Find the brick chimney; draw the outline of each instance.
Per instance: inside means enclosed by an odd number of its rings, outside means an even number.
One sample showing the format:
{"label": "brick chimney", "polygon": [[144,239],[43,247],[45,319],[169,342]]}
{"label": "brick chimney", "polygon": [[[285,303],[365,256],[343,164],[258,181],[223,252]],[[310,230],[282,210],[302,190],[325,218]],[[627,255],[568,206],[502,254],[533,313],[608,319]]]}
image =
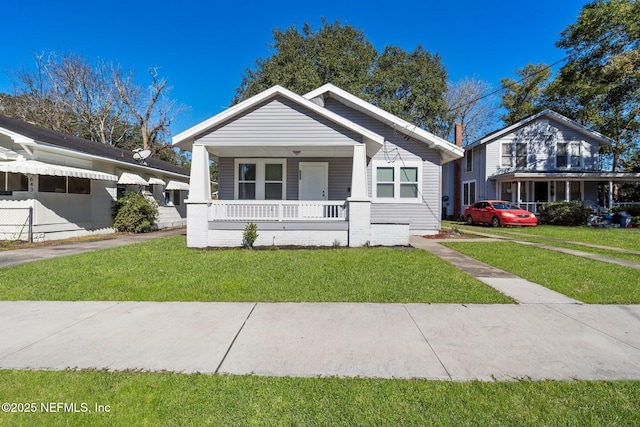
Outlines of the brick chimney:
{"label": "brick chimney", "polygon": [[[454,160],[454,165],[453,167],[454,171],[453,194],[453,212],[454,220],[457,220],[461,216],[462,212],[462,206],[461,189],[462,185],[461,178],[461,169],[462,159]],[[462,147],[462,123],[455,123],[455,132],[454,141],[456,146]]]}

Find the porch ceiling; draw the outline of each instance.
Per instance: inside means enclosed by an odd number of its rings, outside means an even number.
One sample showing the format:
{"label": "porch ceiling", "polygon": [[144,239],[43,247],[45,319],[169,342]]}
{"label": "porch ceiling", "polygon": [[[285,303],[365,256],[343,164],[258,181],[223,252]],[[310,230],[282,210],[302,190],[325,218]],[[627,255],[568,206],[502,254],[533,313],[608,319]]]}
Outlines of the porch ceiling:
{"label": "porch ceiling", "polygon": [[640,173],[603,172],[511,172],[503,174],[491,176],[490,178],[498,182],[521,180],[541,181],[560,180],[589,181],[604,181],[627,182],[640,182]]}
{"label": "porch ceiling", "polygon": [[218,145],[214,146],[207,145],[206,147],[208,152],[215,157],[268,157],[281,158],[298,157],[302,158],[313,157],[353,157],[353,146],[349,145],[307,146],[221,146]]}

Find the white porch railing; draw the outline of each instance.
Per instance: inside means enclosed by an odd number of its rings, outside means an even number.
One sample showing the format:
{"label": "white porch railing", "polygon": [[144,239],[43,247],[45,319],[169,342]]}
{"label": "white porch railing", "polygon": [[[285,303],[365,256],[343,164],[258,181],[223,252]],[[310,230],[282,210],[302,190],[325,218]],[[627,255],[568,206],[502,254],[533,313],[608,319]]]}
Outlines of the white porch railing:
{"label": "white porch railing", "polygon": [[290,201],[284,200],[280,201],[228,200],[213,200],[209,212],[209,221],[329,221],[346,221],[346,201]]}

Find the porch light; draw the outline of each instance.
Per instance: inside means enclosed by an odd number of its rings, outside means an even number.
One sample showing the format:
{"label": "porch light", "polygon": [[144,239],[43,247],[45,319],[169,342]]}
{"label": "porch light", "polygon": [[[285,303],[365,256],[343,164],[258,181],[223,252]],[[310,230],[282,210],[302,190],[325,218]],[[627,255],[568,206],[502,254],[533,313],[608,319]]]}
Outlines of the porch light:
{"label": "porch light", "polygon": [[296,156],[300,154],[302,152],[299,150],[294,150],[292,151],[295,156],[296,154]]}

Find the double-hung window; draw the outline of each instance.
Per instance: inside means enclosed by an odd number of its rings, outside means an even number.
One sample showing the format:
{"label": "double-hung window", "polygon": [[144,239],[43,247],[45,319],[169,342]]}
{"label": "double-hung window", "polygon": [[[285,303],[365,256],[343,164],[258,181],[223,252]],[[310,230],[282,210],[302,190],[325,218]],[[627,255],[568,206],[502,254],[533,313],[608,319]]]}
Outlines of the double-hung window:
{"label": "double-hung window", "polygon": [[516,143],[515,145],[516,151],[515,156],[515,160],[516,168],[523,169],[527,167],[528,154],[528,150],[527,143]]}
{"label": "double-hung window", "polygon": [[475,190],[476,185],[476,181],[468,181],[463,183],[463,205],[468,206],[475,202],[476,196],[475,197],[476,188]]}
{"label": "double-hung window", "polygon": [[513,149],[513,144],[511,143],[502,143],[501,146],[501,166],[504,167],[512,167],[513,165],[512,153]]}
{"label": "double-hung window", "polygon": [[285,200],[286,166],[286,161],[283,159],[236,159],[235,164],[235,198],[239,200]]}
{"label": "double-hung window", "polygon": [[519,169],[524,169],[527,167],[528,157],[528,146],[526,142],[520,142],[516,143],[501,143],[501,167],[515,167]]}
{"label": "double-hung window", "polygon": [[473,149],[470,149],[465,151],[466,171],[467,172],[472,172],[473,168]]}
{"label": "double-hung window", "polygon": [[378,162],[374,162],[373,167],[373,173],[374,183],[373,188],[375,200],[381,202],[407,202],[412,203],[421,201],[421,184],[420,179],[422,167],[420,162],[398,162],[394,163]]}
{"label": "double-hung window", "polygon": [[556,146],[556,166],[559,168],[565,168],[569,167],[573,168],[577,168],[581,167],[581,146],[580,142],[558,142]]}

